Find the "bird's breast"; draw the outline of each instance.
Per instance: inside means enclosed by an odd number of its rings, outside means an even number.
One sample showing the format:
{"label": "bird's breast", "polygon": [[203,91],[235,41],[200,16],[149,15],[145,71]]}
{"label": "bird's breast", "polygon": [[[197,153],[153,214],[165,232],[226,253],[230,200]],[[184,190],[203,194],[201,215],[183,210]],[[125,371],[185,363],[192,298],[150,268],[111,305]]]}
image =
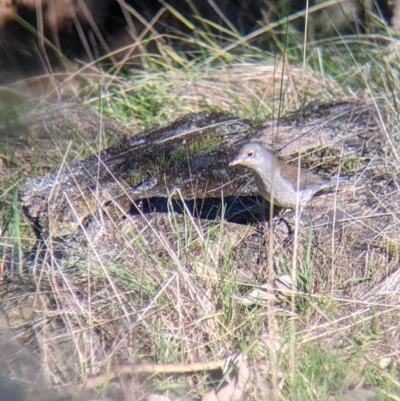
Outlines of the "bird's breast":
{"label": "bird's breast", "polygon": [[264,197],[267,201],[271,203],[271,194],[273,195],[272,198],[274,204],[278,206],[285,207],[296,207],[296,192],[291,182],[285,179],[279,174],[279,170],[275,170],[273,173],[267,172],[261,175],[261,174],[254,172],[254,176],[255,180],[258,190],[259,194]]}

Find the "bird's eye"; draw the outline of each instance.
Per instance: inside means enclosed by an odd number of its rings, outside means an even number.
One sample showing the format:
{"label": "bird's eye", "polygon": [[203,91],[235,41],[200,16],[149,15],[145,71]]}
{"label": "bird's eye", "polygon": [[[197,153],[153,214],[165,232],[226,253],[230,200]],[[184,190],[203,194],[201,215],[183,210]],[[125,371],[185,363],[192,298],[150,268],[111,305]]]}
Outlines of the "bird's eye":
{"label": "bird's eye", "polygon": [[249,151],[248,153],[248,157],[252,157],[254,152],[253,151]]}

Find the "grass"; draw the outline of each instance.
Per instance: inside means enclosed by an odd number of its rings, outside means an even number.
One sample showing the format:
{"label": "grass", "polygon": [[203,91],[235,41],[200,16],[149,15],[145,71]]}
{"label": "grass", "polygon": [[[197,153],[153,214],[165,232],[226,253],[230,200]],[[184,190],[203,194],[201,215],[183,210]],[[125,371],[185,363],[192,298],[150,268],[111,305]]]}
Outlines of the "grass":
{"label": "grass", "polygon": [[[221,360],[238,352],[249,355],[253,369],[252,385],[246,400],[270,400],[274,375],[281,380],[272,399],[314,400],[340,399],[344,393],[362,388],[378,392],[377,399],[396,399],[400,397],[398,365],[397,293],[383,301],[364,295],[378,288],[378,277],[390,277],[390,261],[383,262],[373,251],[362,271],[350,272],[357,260],[346,260],[347,266],[334,266],[314,255],[314,226],[306,227],[305,242],[300,243],[296,260],[297,278],[294,314],[287,298],[282,302],[244,304],[240,299],[267,281],[272,285],[268,264],[275,261],[276,278],[292,272],[292,254],[282,245],[270,252],[266,244],[257,244],[259,253],[240,248],[240,244],[254,234],[254,226],[229,229],[224,219],[212,222],[197,221],[185,209],[182,214],[173,212],[159,216],[141,215],[107,223],[99,219],[98,235],[92,238],[82,230],[65,245],[68,257],[60,263],[48,252],[44,269],[40,260],[29,264],[32,268],[25,276],[23,285],[2,295],[9,314],[24,315],[24,320],[13,317],[9,324],[15,329],[26,323],[28,329],[18,331],[17,338],[40,362],[28,363],[29,372],[18,378],[33,382],[39,366],[45,386],[64,387],[109,372],[111,366],[130,363],[188,363]],[[275,56],[231,35],[233,51],[226,51],[207,30],[200,32],[194,44],[196,57],[190,58],[169,48],[161,48],[162,57],[146,54],[147,64],[140,70],[119,74],[81,70],[67,75],[65,81],[80,80],[78,100],[139,132],[189,113],[204,110],[223,110],[256,122],[277,117],[311,101],[364,97],[376,103],[383,117],[389,117],[387,129],[389,149],[398,150],[399,133],[397,115],[398,68],[397,37],[388,28],[372,26],[366,35],[329,38],[304,44],[298,39],[277,43],[278,48],[285,50],[285,57],[279,53]],[[48,145],[14,152],[15,139],[1,148],[0,202],[1,254],[4,266],[11,246],[16,259],[14,272],[4,272],[4,278],[23,271],[23,254],[32,247],[33,234],[17,208],[18,187],[30,176],[40,176],[60,163],[70,143],[71,131],[51,133],[58,150]],[[221,375],[204,371],[190,374],[151,374],[134,376],[118,384],[127,395],[141,399],[150,393],[181,394],[199,397],[221,384]],[[91,154],[89,143],[97,150],[97,139],[88,139],[80,132],[74,134],[68,160],[73,161]],[[189,156],[178,151],[168,160],[161,158],[154,161],[154,170],[142,173],[147,177]],[[192,146],[193,154],[214,149],[221,145],[206,139]],[[394,238],[386,244],[390,257],[398,259],[398,240]],[[361,161],[357,158],[346,161],[344,171],[356,173]],[[97,393],[103,397],[113,385],[107,379]],[[33,282],[35,290],[24,297],[25,282]],[[387,368],[376,367],[384,357],[390,359]],[[131,177],[131,185],[140,183],[143,177]],[[15,356],[8,361],[11,368],[15,366]],[[264,371],[256,364],[262,360]],[[394,205],[388,213],[397,213]],[[356,285],[366,281],[366,288]]]}

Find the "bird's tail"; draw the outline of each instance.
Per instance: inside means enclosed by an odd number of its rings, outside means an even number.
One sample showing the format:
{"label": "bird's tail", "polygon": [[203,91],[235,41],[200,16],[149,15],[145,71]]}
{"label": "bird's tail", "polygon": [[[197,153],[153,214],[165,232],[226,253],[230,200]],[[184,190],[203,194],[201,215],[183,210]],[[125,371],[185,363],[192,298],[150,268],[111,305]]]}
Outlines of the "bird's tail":
{"label": "bird's tail", "polygon": [[339,175],[331,177],[329,180],[328,179],[323,187],[321,187],[321,189],[322,191],[331,190],[337,187],[350,183],[350,181],[348,177],[338,176]]}

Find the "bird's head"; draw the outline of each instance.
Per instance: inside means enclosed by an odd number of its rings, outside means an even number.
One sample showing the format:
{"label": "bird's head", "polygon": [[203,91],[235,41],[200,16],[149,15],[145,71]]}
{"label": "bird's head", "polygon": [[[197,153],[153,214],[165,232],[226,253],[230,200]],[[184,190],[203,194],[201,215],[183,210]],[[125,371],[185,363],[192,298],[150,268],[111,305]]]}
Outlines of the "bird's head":
{"label": "bird's head", "polygon": [[259,144],[257,143],[249,143],[242,146],[237,155],[229,164],[230,167],[239,165],[247,167],[251,169],[256,170],[262,169],[269,167],[273,162],[274,156],[268,151]]}

